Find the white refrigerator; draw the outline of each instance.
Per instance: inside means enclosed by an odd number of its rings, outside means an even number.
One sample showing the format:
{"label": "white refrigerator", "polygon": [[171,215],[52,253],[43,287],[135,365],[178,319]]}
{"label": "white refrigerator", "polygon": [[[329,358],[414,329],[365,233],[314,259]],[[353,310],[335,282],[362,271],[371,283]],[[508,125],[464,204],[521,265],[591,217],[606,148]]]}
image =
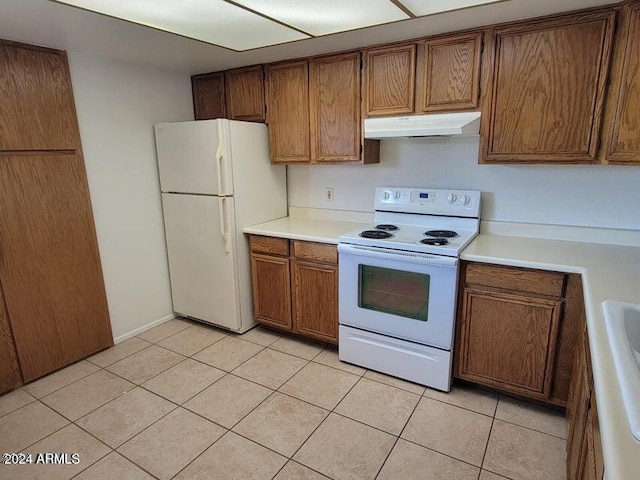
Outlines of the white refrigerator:
{"label": "white refrigerator", "polygon": [[177,314],[242,333],[255,326],[252,307],[250,261],[248,243],[242,227],[287,216],[286,179],[285,166],[271,166],[269,159],[267,128],[264,124],[234,121],[221,119],[215,120],[154,124],[155,131],[173,307]]}

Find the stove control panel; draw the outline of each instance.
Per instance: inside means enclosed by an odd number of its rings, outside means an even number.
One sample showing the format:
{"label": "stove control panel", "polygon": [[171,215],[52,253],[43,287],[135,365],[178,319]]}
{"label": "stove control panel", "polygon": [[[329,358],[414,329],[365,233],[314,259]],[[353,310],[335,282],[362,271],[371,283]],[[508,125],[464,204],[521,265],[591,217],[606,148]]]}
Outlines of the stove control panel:
{"label": "stove control panel", "polygon": [[481,192],[477,191],[449,190],[398,187],[377,187],[376,194],[375,210],[405,213],[414,213],[479,218],[480,212],[480,206]]}

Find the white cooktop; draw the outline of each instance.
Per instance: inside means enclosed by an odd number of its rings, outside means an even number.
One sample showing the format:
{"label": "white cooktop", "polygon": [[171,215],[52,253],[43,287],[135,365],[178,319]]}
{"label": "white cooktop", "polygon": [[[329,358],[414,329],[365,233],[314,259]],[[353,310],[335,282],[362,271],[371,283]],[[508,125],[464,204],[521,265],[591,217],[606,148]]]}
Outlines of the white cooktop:
{"label": "white cooktop", "polygon": [[[358,245],[458,257],[462,249],[479,233],[480,191],[441,190],[417,188],[379,187],[376,191],[374,223],[364,229],[353,230],[339,237],[339,243]],[[366,230],[390,233],[389,238],[364,238],[361,233]],[[455,236],[449,236],[435,232],[429,236],[425,233],[431,230],[443,230],[455,232]],[[442,239],[434,244],[425,244],[420,241],[427,239]],[[396,230],[385,230],[386,225],[398,226]]]}

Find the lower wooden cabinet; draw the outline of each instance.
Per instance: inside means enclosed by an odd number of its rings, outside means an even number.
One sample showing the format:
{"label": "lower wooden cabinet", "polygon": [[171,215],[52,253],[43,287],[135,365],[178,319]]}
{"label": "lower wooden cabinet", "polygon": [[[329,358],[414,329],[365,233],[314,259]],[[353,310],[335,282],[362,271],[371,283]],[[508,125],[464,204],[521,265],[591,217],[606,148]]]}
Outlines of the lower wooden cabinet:
{"label": "lower wooden cabinet", "polygon": [[484,264],[467,263],[462,266],[455,352],[455,377],[524,397],[564,406],[568,398],[573,366],[573,354],[578,336],[576,330],[584,320],[583,309],[575,306],[583,303],[581,289],[577,293],[574,288],[581,287],[580,277],[560,273]]}
{"label": "lower wooden cabinet", "polygon": [[291,318],[290,266],[289,258],[285,258],[255,254],[251,254],[251,261],[253,292],[254,314],[256,320],[262,323],[276,327],[290,329],[292,325]]}
{"label": "lower wooden cabinet", "polygon": [[337,248],[333,245],[252,235],[250,239],[254,315],[257,322],[273,327],[331,343],[338,343],[338,279]]}
{"label": "lower wooden cabinet", "polygon": [[462,350],[458,372],[459,377],[542,400],[546,399],[551,389],[552,370],[561,305],[561,301],[538,298],[522,294],[518,295],[464,287],[464,293],[460,348]]}
{"label": "lower wooden cabinet", "polygon": [[590,358],[586,330],[583,331],[575,357],[574,374],[567,409],[567,480],[602,480],[604,476],[604,465],[600,435],[596,398],[590,366]]}

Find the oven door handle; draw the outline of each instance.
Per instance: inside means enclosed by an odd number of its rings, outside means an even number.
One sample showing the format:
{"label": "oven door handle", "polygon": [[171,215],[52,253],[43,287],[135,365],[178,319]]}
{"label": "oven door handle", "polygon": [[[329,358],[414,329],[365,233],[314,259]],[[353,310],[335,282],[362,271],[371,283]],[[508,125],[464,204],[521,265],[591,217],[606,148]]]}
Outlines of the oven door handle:
{"label": "oven door handle", "polygon": [[458,259],[454,257],[437,256],[428,254],[373,247],[358,246],[345,244],[338,244],[338,252],[342,254],[346,254],[362,256],[372,258],[378,258],[411,263],[418,264],[448,267],[456,267],[458,263]]}

